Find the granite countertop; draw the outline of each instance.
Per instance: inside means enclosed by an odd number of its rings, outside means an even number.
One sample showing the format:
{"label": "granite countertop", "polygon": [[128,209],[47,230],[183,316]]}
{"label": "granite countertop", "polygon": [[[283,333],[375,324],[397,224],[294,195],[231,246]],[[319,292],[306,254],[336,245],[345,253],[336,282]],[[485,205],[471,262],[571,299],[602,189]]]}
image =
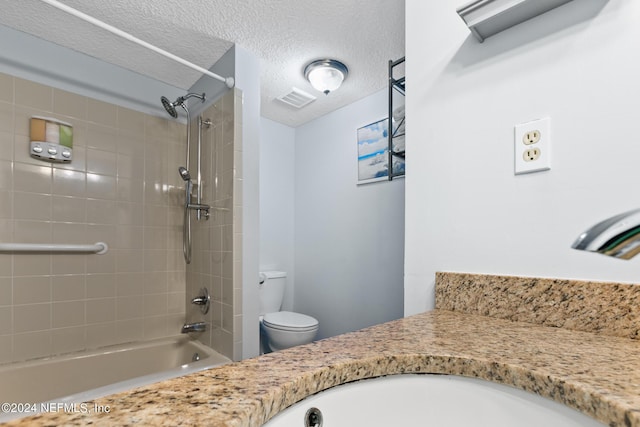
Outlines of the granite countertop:
{"label": "granite countertop", "polygon": [[[311,394],[342,383],[384,375],[407,373],[443,373],[476,377],[513,386],[548,397],[577,409],[611,426],[640,426],[640,341],[607,333],[606,327],[589,332],[439,308],[435,310],[302,346],[273,353],[98,399],[96,403],[110,408],[110,412],[102,414],[45,414],[14,421],[8,425],[206,425],[224,427],[261,425],[281,410]],[[461,281],[459,286],[465,286],[460,275],[447,276]],[[478,298],[471,297],[469,304],[478,306]],[[440,286],[450,292],[452,286]]]}

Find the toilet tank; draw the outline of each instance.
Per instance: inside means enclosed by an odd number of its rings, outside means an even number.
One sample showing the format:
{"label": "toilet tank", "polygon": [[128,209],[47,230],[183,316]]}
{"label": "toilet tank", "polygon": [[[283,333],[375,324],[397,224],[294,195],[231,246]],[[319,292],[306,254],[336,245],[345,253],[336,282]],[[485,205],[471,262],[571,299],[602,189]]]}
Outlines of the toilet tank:
{"label": "toilet tank", "polygon": [[280,311],[284,296],[286,280],[286,272],[278,271],[265,271],[260,273],[260,282],[262,282],[259,286],[260,310],[260,315]]}

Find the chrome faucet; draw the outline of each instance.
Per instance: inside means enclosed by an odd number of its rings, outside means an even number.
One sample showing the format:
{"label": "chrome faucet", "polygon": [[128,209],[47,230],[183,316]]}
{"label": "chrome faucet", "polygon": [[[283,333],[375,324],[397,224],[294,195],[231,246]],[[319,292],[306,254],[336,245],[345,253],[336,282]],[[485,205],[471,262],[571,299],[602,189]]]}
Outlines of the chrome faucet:
{"label": "chrome faucet", "polygon": [[581,234],[572,245],[572,248],[582,250],[595,252],[621,259],[630,259],[640,252],[640,209],[637,209],[614,216],[596,224]]}
{"label": "chrome faucet", "polygon": [[181,329],[181,333],[199,332],[203,332],[207,330],[206,323],[204,322],[195,322],[193,323],[185,323]]}

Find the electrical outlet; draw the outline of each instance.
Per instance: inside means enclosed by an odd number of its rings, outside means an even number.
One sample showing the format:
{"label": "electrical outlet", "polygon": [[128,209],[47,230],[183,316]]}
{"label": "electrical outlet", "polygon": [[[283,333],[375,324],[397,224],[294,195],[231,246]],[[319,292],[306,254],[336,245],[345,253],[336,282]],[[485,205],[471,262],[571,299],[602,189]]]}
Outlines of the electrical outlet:
{"label": "electrical outlet", "polygon": [[550,169],[550,146],[551,142],[550,127],[550,118],[545,118],[515,125],[514,146],[515,174],[521,174],[542,171]]}
{"label": "electrical outlet", "polygon": [[524,161],[527,162],[535,161],[540,157],[541,153],[540,149],[536,148],[532,148],[532,149],[525,150],[523,157]]}
{"label": "electrical outlet", "polygon": [[540,131],[538,130],[532,130],[534,131],[525,132],[523,138],[523,143],[526,145],[531,145],[537,143],[540,139]]}

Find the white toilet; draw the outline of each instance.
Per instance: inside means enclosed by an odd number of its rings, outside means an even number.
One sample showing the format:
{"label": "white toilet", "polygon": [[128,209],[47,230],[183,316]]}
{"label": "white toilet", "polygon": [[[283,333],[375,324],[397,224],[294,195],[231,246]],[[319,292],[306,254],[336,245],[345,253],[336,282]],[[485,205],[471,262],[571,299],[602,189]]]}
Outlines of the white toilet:
{"label": "white toilet", "polygon": [[298,313],[285,311],[280,311],[284,297],[286,278],[286,272],[278,271],[266,271],[260,273],[259,287],[260,305],[260,319],[261,335],[265,352],[274,351],[312,342],[317,333],[319,325],[317,320],[313,317]]}

